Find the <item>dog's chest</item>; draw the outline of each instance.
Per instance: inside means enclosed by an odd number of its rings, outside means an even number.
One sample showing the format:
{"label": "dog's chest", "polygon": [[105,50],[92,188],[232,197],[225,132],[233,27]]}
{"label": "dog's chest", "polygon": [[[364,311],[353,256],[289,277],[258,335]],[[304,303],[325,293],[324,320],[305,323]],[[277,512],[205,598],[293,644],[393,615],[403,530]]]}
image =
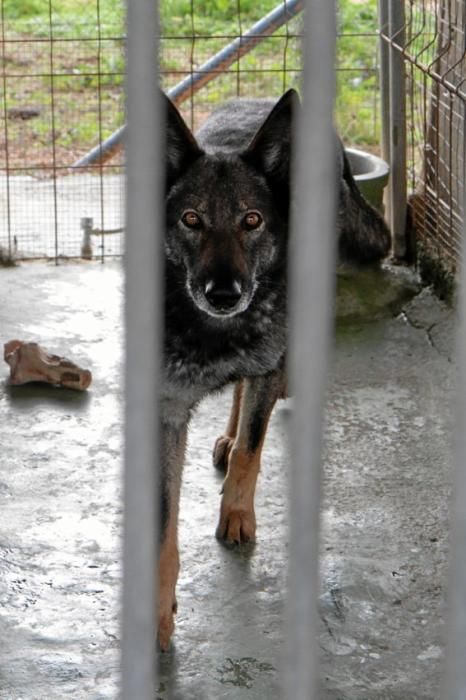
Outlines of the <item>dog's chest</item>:
{"label": "dog's chest", "polygon": [[165,353],[165,371],[167,386],[174,387],[190,392],[199,392],[200,396],[246,376],[256,376],[264,374],[276,368],[285,350],[286,340],[285,313],[270,314],[262,311],[250,316],[249,324],[245,324],[239,329],[214,332],[207,332],[194,324],[173,335],[168,332],[166,336]]}

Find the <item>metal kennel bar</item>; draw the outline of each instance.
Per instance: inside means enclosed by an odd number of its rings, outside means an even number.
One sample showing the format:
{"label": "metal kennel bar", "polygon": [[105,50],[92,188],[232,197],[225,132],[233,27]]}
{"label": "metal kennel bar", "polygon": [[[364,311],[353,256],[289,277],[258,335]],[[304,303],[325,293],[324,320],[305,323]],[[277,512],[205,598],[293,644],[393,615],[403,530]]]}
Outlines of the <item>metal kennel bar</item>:
{"label": "metal kennel bar", "polygon": [[127,125],[127,229],[130,234],[126,255],[126,306],[125,310],[126,340],[125,471],[124,487],[125,497],[124,568],[122,640],[122,696],[124,700],[153,700],[156,686],[155,641],[156,599],[156,554],[158,538],[158,477],[156,468],[158,453],[158,411],[161,335],[161,282],[163,273],[161,240],[154,232],[162,231],[161,142],[164,126],[160,122],[159,95],[155,78],[159,70],[155,60],[158,55],[157,3],[143,2],[127,2]]}
{"label": "metal kennel bar", "polygon": [[405,42],[405,9],[404,0],[390,0],[388,9],[389,31],[391,42],[389,53],[389,66],[390,140],[389,144],[390,154],[390,224],[393,240],[393,249],[395,257],[403,259],[406,254],[407,181],[406,134],[406,70],[402,52]]}
{"label": "metal kennel bar", "polygon": [[[389,47],[383,36],[388,34],[389,28],[389,0],[378,0],[378,16],[380,40],[379,42],[380,60],[380,68],[379,72],[380,80],[381,127],[381,141],[382,157],[388,164],[391,161],[390,150],[390,56]],[[385,212],[387,221],[390,221],[390,182],[385,197]]]}
{"label": "metal kennel bar", "polygon": [[[291,540],[284,697],[296,700],[315,698],[319,696],[317,631],[318,627],[317,602],[319,590],[318,559],[322,420],[330,338],[330,316],[333,273],[333,237],[335,202],[334,142],[332,120],[334,92],[335,6],[332,1],[309,0],[306,14],[304,46],[305,60],[303,112],[299,122],[299,160],[296,164],[298,203],[291,268],[295,282],[291,289],[291,381],[296,401],[291,436],[293,458]],[[155,678],[154,622],[155,618],[156,498],[157,491],[154,470],[157,453],[157,402],[161,317],[160,269],[155,269],[160,243],[152,234],[161,218],[160,175],[158,169],[160,145],[156,135],[161,133],[155,91],[147,89],[154,71],[156,13],[152,3],[128,3],[128,75],[127,80],[128,132],[127,219],[131,234],[126,259],[126,405],[125,506],[122,689],[123,700],[148,700],[154,696]],[[319,239],[308,237],[309,226],[319,235]],[[321,99],[311,102],[311,94],[319,94]],[[314,361],[309,364],[310,347]]]}
{"label": "metal kennel bar", "polygon": [[331,316],[335,258],[334,239],[336,201],[335,144],[332,122],[335,90],[336,7],[331,0],[308,0],[305,11],[303,44],[304,60],[302,112],[299,119],[295,169],[297,208],[293,225],[290,278],[290,383],[295,403],[291,425],[290,444],[292,463],[290,474],[290,512],[289,579],[287,605],[286,651],[283,698],[296,700],[316,700],[321,696],[319,684],[318,603],[319,593],[319,534],[323,415],[331,337]]}

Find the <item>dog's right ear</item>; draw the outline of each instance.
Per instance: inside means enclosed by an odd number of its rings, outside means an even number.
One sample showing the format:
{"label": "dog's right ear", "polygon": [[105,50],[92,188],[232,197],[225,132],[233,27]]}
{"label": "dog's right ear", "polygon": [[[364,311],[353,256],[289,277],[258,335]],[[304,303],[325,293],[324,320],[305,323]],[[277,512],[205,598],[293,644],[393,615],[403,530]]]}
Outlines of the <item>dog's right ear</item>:
{"label": "dog's right ear", "polygon": [[165,104],[166,114],[166,175],[167,187],[170,187],[177,178],[186,167],[203,153],[199,147],[192,133],[185,123],[178,110],[169,98],[162,92],[162,99]]}

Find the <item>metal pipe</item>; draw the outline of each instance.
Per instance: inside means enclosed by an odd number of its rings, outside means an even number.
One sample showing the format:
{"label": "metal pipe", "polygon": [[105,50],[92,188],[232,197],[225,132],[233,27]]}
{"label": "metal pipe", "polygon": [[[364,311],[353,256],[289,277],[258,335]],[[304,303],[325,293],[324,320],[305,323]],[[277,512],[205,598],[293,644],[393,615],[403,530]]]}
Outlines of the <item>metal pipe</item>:
{"label": "metal pipe", "polygon": [[295,169],[296,195],[296,213],[294,217],[290,255],[290,383],[294,398],[294,409],[291,420],[290,443],[292,462],[290,473],[290,561],[286,624],[286,649],[283,698],[296,700],[316,700],[321,697],[319,682],[318,605],[319,591],[319,530],[323,416],[332,330],[331,314],[335,274],[336,178],[335,166],[336,158],[333,128],[333,111],[335,91],[335,73],[336,13],[334,0],[307,0],[304,23],[304,45],[303,102],[298,127]]}
{"label": "metal pipe", "polygon": [[[388,43],[384,40],[384,36],[388,36],[389,28],[389,0],[378,0],[379,43],[380,65],[379,71],[380,91],[381,123],[382,127],[381,132],[382,158],[387,163],[391,162],[390,152],[390,55]],[[390,198],[387,189],[385,197],[385,214],[388,220],[390,220]]]}
{"label": "metal pipe", "polygon": [[[226,70],[230,65],[253,49],[258,44],[301,11],[303,7],[303,0],[284,0],[277,7],[256,23],[246,32],[223,48],[199,68],[175,86],[167,91],[168,96],[178,105]],[[126,124],[117,130],[109,137],[90,151],[70,167],[74,168],[84,167],[105,162],[118,152],[123,145]]]}
{"label": "metal pipe", "polygon": [[[463,228],[461,266],[459,285],[459,322],[456,340],[456,356],[459,369],[457,381],[456,424],[454,459],[453,498],[451,513],[450,564],[448,595],[448,634],[446,656],[446,673],[444,687],[440,696],[446,700],[464,700],[466,696],[466,524],[466,264],[466,217],[464,217]],[[466,170],[466,141],[463,137],[463,166]],[[466,120],[466,107],[463,105],[463,136]],[[466,192],[462,211],[466,212]],[[466,176],[464,171],[463,182]]]}
{"label": "metal pipe", "polygon": [[125,260],[126,284],[125,293],[126,351],[125,392],[124,572],[122,630],[122,700],[153,700],[156,694],[156,658],[155,651],[157,533],[158,525],[158,478],[157,474],[159,421],[158,416],[162,318],[161,314],[162,280],[163,276],[161,234],[163,229],[162,202],[163,159],[162,136],[165,128],[159,103],[160,95],[157,88],[158,64],[158,27],[156,2],[127,2],[128,29],[126,94],[127,98],[127,223],[128,239]]}
{"label": "metal pipe", "polygon": [[405,11],[404,0],[389,0],[389,31],[391,40],[390,51],[390,161],[390,222],[393,239],[393,250],[396,258],[403,259],[406,254],[407,179],[407,165],[406,150],[407,146],[406,129],[406,77],[404,60],[402,52],[405,45]]}

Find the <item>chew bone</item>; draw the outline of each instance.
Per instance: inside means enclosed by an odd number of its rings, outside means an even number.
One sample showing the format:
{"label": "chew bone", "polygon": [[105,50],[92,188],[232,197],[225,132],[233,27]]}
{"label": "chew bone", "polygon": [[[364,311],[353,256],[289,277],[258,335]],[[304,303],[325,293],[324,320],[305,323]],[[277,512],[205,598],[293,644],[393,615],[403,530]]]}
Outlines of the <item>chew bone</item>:
{"label": "chew bone", "polygon": [[65,358],[56,355],[50,354],[36,343],[17,340],[11,340],[4,344],[4,359],[10,367],[10,374],[9,383],[14,386],[31,382],[44,382],[68,388],[83,390],[88,388],[92,379],[91,371],[81,368]]}

